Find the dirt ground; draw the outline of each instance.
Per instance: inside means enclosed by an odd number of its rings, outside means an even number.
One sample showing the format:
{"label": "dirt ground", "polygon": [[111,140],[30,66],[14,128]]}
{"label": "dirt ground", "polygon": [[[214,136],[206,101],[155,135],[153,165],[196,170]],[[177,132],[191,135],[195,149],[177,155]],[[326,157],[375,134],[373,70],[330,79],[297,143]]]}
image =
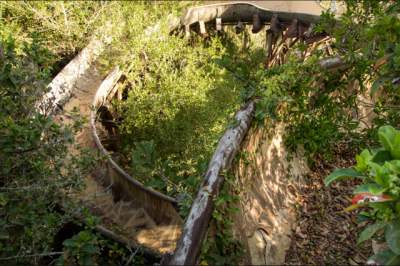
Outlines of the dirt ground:
{"label": "dirt ground", "polygon": [[354,163],[354,152],[349,152],[344,146],[339,146],[334,156],[333,164],[317,158],[315,165],[312,169],[311,173],[305,178],[305,182],[299,190],[297,196],[298,206],[296,206],[297,214],[297,225],[294,227],[290,247],[286,254],[286,265],[303,265],[307,264],[318,265],[352,265],[365,264],[371,252],[370,242],[357,247],[356,243],[358,234],[362,229],[362,225],[356,224],[356,211],[350,212],[343,211],[343,209],[350,205],[350,200],[357,181],[353,180],[334,183],[328,188],[324,186],[323,179],[335,168],[343,168],[352,166]]}

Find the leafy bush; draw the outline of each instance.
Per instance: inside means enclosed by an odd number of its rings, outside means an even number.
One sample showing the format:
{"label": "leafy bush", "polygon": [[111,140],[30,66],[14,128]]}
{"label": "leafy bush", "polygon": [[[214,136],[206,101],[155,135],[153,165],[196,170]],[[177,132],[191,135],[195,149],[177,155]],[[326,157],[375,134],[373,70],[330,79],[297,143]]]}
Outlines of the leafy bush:
{"label": "leafy bush", "polygon": [[[137,43],[132,43],[133,51],[137,53],[130,63],[128,79],[133,85],[125,102],[116,102],[114,106],[123,122],[119,125],[123,151],[130,167],[131,174],[149,186],[162,190],[170,195],[178,197],[182,216],[187,214],[211,156],[222,133],[230,123],[230,118],[243,101],[251,97],[252,86],[247,79],[253,68],[259,66],[261,60],[260,49],[255,48],[240,51],[239,47],[242,36],[235,36],[229,31],[221,36],[211,36],[207,41],[195,36],[188,42],[179,36],[169,36],[162,21],[159,33],[143,39],[137,52]],[[210,264],[234,264],[241,260],[242,247],[232,234],[231,228],[233,221],[227,218],[232,209],[230,205],[235,197],[224,191],[216,200],[216,208],[211,228],[216,228],[216,232],[210,234],[202,249],[202,262]],[[161,38],[162,42],[154,41]]]}
{"label": "leafy bush", "polygon": [[147,184],[175,196],[180,193],[184,195],[193,195],[197,190],[201,175],[205,168],[218,140],[228,123],[229,116],[238,108],[240,101],[240,83],[226,70],[218,65],[215,61],[227,55],[227,51],[219,38],[213,38],[208,44],[204,44],[195,39],[190,46],[183,38],[171,36],[160,42],[149,41],[142,50],[142,54],[146,55],[147,60],[136,61],[135,70],[130,73],[128,78],[132,81],[133,85],[127,100],[116,104],[119,115],[124,119],[119,128],[121,133],[122,144],[131,166],[131,173]]}
{"label": "leafy bush", "polygon": [[0,257],[6,264],[42,264],[42,258],[53,252],[54,237],[66,222],[76,221],[75,215],[83,210],[68,200],[68,194],[83,188],[82,178],[93,164],[93,156],[76,146],[77,155],[80,151],[81,156],[68,156],[68,150],[73,144],[73,136],[82,127],[82,121],[76,113],[70,114],[76,122],[69,126],[60,125],[51,118],[43,116],[36,112],[34,106],[42,94],[46,92],[46,86],[55,75],[87,41],[87,35],[92,29],[89,22],[86,28],[81,26],[93,11],[98,11],[96,3],[0,2],[0,166]]}
{"label": "leafy bush", "polygon": [[336,170],[325,179],[325,183],[327,186],[336,181],[350,177],[355,177],[362,180],[362,184],[358,185],[354,191],[355,195],[352,201],[353,205],[348,208],[349,210],[361,207],[368,207],[367,211],[361,212],[359,215],[360,220],[373,222],[368,225],[360,235],[358,239],[359,244],[373,237],[380,241],[386,240],[387,245],[387,249],[371,257],[369,260],[385,265],[391,265],[400,263],[400,167],[400,131],[390,126],[383,126],[379,128],[378,134],[381,147],[373,150],[366,149],[356,156],[357,163],[353,168]]}
{"label": "leafy bush", "polygon": [[[325,53],[318,50],[311,51],[311,56],[304,61],[291,54],[286,64],[266,70],[259,70],[253,77],[257,87],[256,95],[261,98],[257,108],[256,118],[262,120],[269,118],[285,122],[287,129],[285,140],[286,145],[293,150],[300,145],[304,147],[311,162],[315,154],[321,154],[327,159],[338,142],[348,143],[350,149],[362,148],[374,140],[378,127],[385,124],[400,125],[400,116],[397,107],[400,99],[398,92],[400,82],[395,82],[400,75],[400,71],[398,63],[398,45],[400,38],[400,21],[396,13],[399,9],[398,3],[392,2],[351,1],[347,1],[347,12],[335,20],[333,14],[325,13],[322,20],[315,30],[328,32],[332,36],[331,47],[334,55],[339,56],[344,60],[346,68],[331,72],[321,70],[317,63],[319,59],[326,57]],[[371,123],[367,125],[361,124],[358,104],[364,104],[360,102],[360,94],[370,98],[372,102],[366,104],[373,114]],[[304,45],[300,44],[292,49],[303,51]]]}
{"label": "leafy bush", "polygon": [[287,131],[285,135],[285,143],[290,148],[295,149],[301,144],[311,157],[317,153],[327,154],[331,148],[335,145],[337,140],[349,137],[349,133],[356,128],[358,122],[353,120],[352,113],[348,111],[349,106],[355,106],[356,95],[349,95],[340,88],[345,82],[340,79],[341,72],[330,73],[321,69],[317,62],[319,57],[314,56],[303,63],[292,55],[285,64],[265,71],[259,70],[256,77],[258,81],[258,90],[257,94],[262,98],[257,105],[256,120],[263,121],[267,118],[284,122],[287,126]]}

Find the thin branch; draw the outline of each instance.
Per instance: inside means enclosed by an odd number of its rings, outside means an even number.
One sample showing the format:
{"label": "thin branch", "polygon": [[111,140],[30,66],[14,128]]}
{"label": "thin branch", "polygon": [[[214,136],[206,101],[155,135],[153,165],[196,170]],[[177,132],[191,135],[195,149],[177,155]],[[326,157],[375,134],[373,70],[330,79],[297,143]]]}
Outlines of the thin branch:
{"label": "thin branch", "polygon": [[23,258],[35,257],[39,257],[50,256],[61,255],[65,253],[63,252],[51,252],[47,253],[32,254],[28,255],[19,255],[8,257],[6,257],[0,258],[0,261],[11,260]]}

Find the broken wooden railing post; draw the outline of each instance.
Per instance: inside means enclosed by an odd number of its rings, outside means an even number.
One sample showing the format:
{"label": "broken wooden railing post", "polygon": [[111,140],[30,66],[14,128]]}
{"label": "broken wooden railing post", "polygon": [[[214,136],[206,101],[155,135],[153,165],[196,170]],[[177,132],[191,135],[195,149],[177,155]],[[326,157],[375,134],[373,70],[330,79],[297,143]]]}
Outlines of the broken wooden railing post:
{"label": "broken wooden railing post", "polygon": [[234,27],[236,35],[237,34],[239,34],[243,32],[245,28],[245,24],[241,21],[239,20],[237,24]]}
{"label": "broken wooden railing post", "polygon": [[205,22],[203,21],[199,21],[200,32],[202,36],[206,35],[206,29]]}
{"label": "broken wooden railing post", "polygon": [[226,130],[219,142],[217,147],[210,162],[202,184],[196,198],[193,203],[189,214],[184,226],[183,232],[175,251],[171,256],[165,256],[160,264],[165,265],[192,265],[196,264],[198,256],[200,252],[203,240],[206,234],[208,225],[211,217],[214,205],[213,200],[218,194],[220,188],[225,176],[221,175],[221,171],[229,169],[233,159],[240,148],[240,145],[250,126],[252,120],[255,107],[255,101],[250,101],[240,110],[235,114],[235,125]]}
{"label": "broken wooden railing post", "polygon": [[263,24],[258,13],[256,13],[255,15],[254,13],[252,20],[253,18],[252,25],[252,33],[256,33],[260,32],[264,25]]}
{"label": "broken wooden railing post", "polygon": [[216,29],[218,32],[222,31],[223,27],[222,29],[222,19],[220,18],[216,18]]}

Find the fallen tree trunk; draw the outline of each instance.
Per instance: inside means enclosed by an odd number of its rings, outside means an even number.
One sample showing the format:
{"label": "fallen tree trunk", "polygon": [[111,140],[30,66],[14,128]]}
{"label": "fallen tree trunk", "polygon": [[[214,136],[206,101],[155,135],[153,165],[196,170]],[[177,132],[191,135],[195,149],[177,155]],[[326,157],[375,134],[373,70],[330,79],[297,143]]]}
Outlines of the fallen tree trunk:
{"label": "fallen tree trunk", "polygon": [[213,211],[213,200],[218,194],[220,188],[225,176],[221,175],[221,171],[229,169],[233,159],[240,148],[240,145],[250,126],[252,120],[255,107],[255,101],[250,101],[245,107],[238,111],[235,117],[236,124],[227,130],[220,140],[216,150],[210,162],[202,185],[192,206],[183,230],[182,236],[177,245],[175,252],[172,256],[163,258],[162,265],[194,265],[197,260],[205,233]]}

